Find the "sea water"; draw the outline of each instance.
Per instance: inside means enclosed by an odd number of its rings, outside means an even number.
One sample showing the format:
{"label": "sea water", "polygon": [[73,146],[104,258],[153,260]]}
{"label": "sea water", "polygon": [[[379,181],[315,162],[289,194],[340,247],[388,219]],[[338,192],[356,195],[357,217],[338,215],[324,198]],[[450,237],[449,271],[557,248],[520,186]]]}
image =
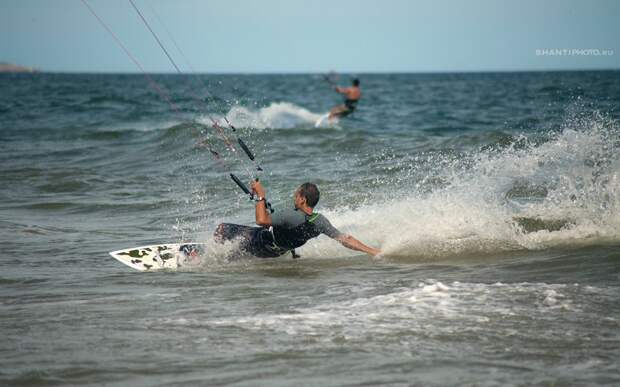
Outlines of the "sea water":
{"label": "sea water", "polygon": [[[110,386],[277,385],[620,385],[620,71],[567,72],[440,74],[359,74],[363,96],[355,114],[315,129],[315,123],[340,100],[320,74],[152,76],[178,108],[176,112],[140,75],[66,74],[0,75],[0,101],[0,385],[105,385]],[[384,252],[377,259],[353,251],[322,235],[298,250],[301,259],[239,260],[231,246],[213,245],[212,232],[221,221],[252,225],[255,207],[229,178],[231,171],[245,181],[259,176],[275,209],[292,206],[294,189],[304,181],[316,182],[322,192],[318,210],[337,228]],[[171,272],[140,273],[113,260],[108,251],[159,242],[208,242],[201,267]],[[240,136],[257,156],[251,163],[235,143]],[[223,133],[212,126],[213,119],[221,124]],[[345,86],[354,75],[339,79]],[[224,124],[227,117],[237,131]]]}

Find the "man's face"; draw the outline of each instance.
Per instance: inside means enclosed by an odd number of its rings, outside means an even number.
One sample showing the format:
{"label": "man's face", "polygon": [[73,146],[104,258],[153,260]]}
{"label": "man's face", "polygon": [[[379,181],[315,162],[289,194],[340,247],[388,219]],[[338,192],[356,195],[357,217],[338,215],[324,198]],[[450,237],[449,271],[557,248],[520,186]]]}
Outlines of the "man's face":
{"label": "man's face", "polygon": [[294,200],[295,204],[295,208],[298,209],[302,207],[306,202],[306,199],[300,195],[299,191],[296,191],[295,194]]}

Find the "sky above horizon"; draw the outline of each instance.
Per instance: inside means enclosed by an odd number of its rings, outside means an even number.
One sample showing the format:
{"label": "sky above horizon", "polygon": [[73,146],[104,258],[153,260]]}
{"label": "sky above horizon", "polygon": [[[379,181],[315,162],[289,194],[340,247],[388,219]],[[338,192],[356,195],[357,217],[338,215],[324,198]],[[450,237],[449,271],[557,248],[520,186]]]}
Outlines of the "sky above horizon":
{"label": "sky above horizon", "polygon": [[[519,1],[483,0],[305,0],[134,0],[181,69],[190,73],[189,63],[197,72],[230,73],[346,72],[353,73],[380,72],[431,72],[620,69],[620,1],[610,0],[525,0]],[[136,72],[140,71],[80,0],[0,0],[0,60],[47,71],[68,72]],[[176,72],[127,0],[86,0],[148,72]],[[175,48],[176,41],[186,58]]]}

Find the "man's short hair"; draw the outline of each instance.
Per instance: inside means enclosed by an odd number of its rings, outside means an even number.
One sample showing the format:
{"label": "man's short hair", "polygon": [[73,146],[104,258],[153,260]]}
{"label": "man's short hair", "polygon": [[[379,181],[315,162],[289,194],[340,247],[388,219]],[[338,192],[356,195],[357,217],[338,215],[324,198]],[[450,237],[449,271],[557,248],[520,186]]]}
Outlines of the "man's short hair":
{"label": "man's short hair", "polygon": [[354,78],[356,79],[353,79],[352,84],[355,86],[359,86],[360,84],[360,82],[358,78]]}
{"label": "man's short hair", "polygon": [[308,206],[311,207],[315,207],[318,202],[320,197],[320,193],[317,186],[315,184],[307,182],[301,185],[298,190],[300,196],[305,198]]}

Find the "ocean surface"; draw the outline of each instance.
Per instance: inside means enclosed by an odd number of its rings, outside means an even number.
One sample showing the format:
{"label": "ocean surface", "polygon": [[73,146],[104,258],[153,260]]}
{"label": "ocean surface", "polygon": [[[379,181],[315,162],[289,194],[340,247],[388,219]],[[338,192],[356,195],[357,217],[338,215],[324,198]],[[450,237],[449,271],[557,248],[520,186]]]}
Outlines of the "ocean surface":
{"label": "ocean surface", "polygon": [[[320,74],[278,75],[151,75],[163,92],[158,93],[142,75],[46,74],[0,74],[0,385],[37,386],[184,386],[207,385],[271,386],[448,385],[503,386],[517,385],[562,386],[620,385],[620,71],[440,74],[358,74],[364,95],[354,115],[315,129],[315,124],[340,98]],[[247,182],[258,172],[235,143],[237,135],[250,146],[264,172],[258,174],[274,207],[292,206],[293,192],[303,181],[317,182],[322,194],[317,211],[328,217],[334,226],[383,251],[377,259],[353,251],[322,235],[298,250],[301,259],[239,259],[231,245],[214,245],[211,234],[220,222],[253,224],[254,206],[229,178],[231,171]],[[163,242],[201,242],[209,244],[199,267],[151,273],[137,272],[108,256],[108,251]],[[348,85],[353,75],[341,73],[338,83]],[[211,118],[223,124],[222,133],[212,127]],[[224,116],[238,129],[235,133],[223,123]]]}

